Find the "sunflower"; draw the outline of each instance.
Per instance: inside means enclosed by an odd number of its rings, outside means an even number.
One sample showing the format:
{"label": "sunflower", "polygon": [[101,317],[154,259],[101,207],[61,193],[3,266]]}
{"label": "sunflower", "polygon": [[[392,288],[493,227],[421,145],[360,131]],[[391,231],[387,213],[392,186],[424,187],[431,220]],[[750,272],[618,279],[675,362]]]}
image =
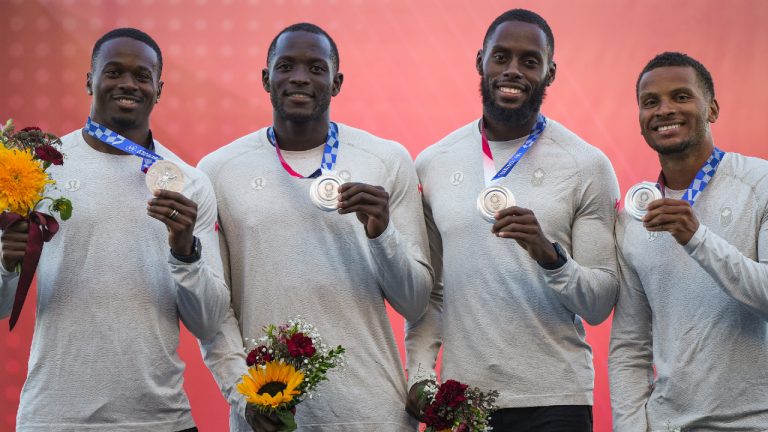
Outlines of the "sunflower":
{"label": "sunflower", "polygon": [[22,215],[27,215],[42,198],[46,185],[54,183],[44,171],[39,161],[35,160],[31,153],[17,149],[10,149],[0,146],[0,212],[7,210]]}
{"label": "sunflower", "polygon": [[304,374],[298,371],[291,365],[276,361],[272,361],[263,366],[254,366],[249,368],[249,375],[243,375],[243,381],[237,384],[238,391],[245,396],[248,403],[255,404],[264,407],[278,408],[282,404],[292,402],[294,397],[302,393],[295,389],[301,384],[304,378]]}

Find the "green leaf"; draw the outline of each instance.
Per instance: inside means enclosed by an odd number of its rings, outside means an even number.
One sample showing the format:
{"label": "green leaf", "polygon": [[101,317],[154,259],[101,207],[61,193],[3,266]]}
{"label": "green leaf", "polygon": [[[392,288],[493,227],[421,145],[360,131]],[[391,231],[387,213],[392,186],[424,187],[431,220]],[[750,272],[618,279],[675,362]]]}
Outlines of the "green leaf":
{"label": "green leaf", "polygon": [[288,410],[280,410],[276,412],[278,418],[283,424],[278,432],[291,432],[297,430],[297,424],[294,415]]}
{"label": "green leaf", "polygon": [[68,220],[72,215],[73,207],[71,202],[68,198],[60,197],[53,201],[53,202],[49,208],[50,212],[58,212],[62,220]]}

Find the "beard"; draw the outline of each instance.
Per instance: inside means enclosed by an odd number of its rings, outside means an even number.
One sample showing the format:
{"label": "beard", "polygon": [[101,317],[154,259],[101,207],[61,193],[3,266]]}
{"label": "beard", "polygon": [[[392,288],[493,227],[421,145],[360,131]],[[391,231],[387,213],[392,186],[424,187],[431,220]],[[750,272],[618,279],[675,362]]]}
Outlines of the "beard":
{"label": "beard", "polygon": [[705,122],[695,130],[694,135],[687,138],[678,143],[670,145],[662,145],[655,141],[653,141],[650,134],[643,134],[646,141],[650,147],[660,155],[670,156],[671,155],[681,155],[692,151],[700,145],[705,142],[707,135],[709,132],[709,123]]}
{"label": "beard", "polygon": [[278,114],[278,116],[288,121],[298,123],[305,123],[321,119],[328,110],[330,105],[331,96],[329,92],[316,93],[316,103],[313,108],[309,113],[290,113],[286,111],[277,93],[278,93],[276,89],[272,89],[270,92],[270,98],[273,108]]}
{"label": "beard", "polygon": [[493,99],[489,83],[481,76],[480,90],[485,115],[500,123],[509,123],[516,126],[524,125],[533,119],[539,112],[545,96],[546,86],[541,86],[533,89],[528,98],[520,108],[504,108],[497,105]]}
{"label": "beard", "polygon": [[135,118],[128,117],[124,117],[112,116],[111,119],[112,124],[117,127],[113,129],[122,130],[126,130],[134,128],[138,123]]}

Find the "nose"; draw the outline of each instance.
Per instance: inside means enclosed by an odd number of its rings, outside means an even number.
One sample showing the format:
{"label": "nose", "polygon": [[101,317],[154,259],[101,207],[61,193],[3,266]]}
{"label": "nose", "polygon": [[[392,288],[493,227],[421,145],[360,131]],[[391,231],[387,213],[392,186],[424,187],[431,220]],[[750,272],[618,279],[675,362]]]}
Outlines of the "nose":
{"label": "nose", "polygon": [[658,108],[655,114],[657,116],[667,116],[675,113],[676,111],[675,105],[667,98],[662,98],[659,102]]}
{"label": "nose", "polygon": [[126,73],[122,75],[120,81],[118,84],[118,88],[122,90],[138,90],[138,83],[135,77],[132,74]]}
{"label": "nose", "polygon": [[520,72],[518,62],[514,59],[509,62],[502,74],[506,78],[522,78],[523,74]]}
{"label": "nose", "polygon": [[305,84],[309,83],[309,72],[308,68],[302,67],[296,67],[290,72],[292,72],[289,78],[289,81],[294,84]]}

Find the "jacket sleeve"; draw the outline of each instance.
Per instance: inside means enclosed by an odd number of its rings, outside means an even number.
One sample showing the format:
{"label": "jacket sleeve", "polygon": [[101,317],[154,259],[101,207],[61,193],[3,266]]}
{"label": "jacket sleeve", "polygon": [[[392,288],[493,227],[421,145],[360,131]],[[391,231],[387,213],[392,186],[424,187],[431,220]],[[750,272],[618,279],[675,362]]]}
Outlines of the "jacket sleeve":
{"label": "jacket sleeve", "polygon": [[595,166],[588,169],[583,176],[584,184],[581,193],[581,201],[576,211],[572,226],[571,251],[566,263],[558,269],[544,271],[549,286],[555,293],[560,302],[572,312],[583,318],[591,325],[597,325],[606,319],[610,314],[616,301],[619,286],[614,236],[614,228],[616,217],[616,204],[619,194],[618,182],[610,162],[601,153],[599,158],[594,160]]}
{"label": "jacket sleeve", "polygon": [[408,320],[416,320],[423,314],[428,302],[430,289],[433,280],[432,271],[427,258],[428,247],[416,172],[409,154],[401,146],[398,163],[389,182],[391,186],[389,203],[390,217],[388,226],[380,236],[369,240],[369,249],[374,273],[386,298],[395,310]]}

